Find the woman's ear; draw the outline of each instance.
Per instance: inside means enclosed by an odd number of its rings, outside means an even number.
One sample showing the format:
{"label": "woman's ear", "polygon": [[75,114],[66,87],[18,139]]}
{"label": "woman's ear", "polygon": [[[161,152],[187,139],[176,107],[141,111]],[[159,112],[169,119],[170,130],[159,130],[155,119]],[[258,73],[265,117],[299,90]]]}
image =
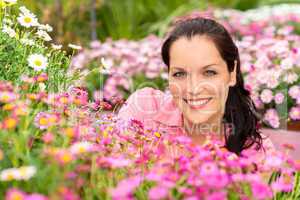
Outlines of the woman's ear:
{"label": "woman's ear", "polygon": [[230,74],[230,81],[229,86],[234,86],[236,83],[236,74],[237,62],[235,59],[234,64],[234,69]]}

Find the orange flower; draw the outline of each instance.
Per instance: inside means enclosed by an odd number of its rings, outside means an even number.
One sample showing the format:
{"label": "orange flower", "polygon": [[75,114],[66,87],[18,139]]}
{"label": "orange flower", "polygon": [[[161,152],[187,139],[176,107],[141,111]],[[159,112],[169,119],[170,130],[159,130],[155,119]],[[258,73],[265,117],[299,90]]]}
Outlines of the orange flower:
{"label": "orange flower", "polygon": [[65,164],[70,163],[73,159],[74,161],[74,157],[72,153],[66,150],[60,150],[57,155],[58,160],[61,164]]}
{"label": "orange flower", "polygon": [[4,119],[2,123],[3,128],[10,129],[12,129],[16,127],[17,125],[17,119],[12,117],[7,117],[9,118]]}

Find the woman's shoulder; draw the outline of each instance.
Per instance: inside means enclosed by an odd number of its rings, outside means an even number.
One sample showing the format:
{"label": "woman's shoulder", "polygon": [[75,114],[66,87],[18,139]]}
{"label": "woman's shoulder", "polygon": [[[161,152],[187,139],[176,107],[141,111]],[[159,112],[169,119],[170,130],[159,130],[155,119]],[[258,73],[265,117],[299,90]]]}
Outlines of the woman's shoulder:
{"label": "woman's shoulder", "polygon": [[154,116],[159,110],[163,101],[164,96],[164,92],[158,89],[157,89],[150,87],[145,87],[140,89],[139,89],[132,93],[125,102],[118,112],[118,117],[122,118],[123,119],[133,118],[142,120],[148,117]]}

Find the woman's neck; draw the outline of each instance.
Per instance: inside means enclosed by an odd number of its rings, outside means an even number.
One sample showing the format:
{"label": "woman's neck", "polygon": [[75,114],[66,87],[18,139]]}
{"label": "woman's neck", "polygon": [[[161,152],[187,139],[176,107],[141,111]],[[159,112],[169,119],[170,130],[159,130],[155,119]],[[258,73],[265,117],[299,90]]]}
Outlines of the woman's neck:
{"label": "woman's neck", "polygon": [[222,141],[223,141],[224,134],[224,129],[222,125],[222,122],[221,117],[219,117],[214,120],[212,120],[209,122],[207,122],[199,124],[194,124],[189,121],[185,119],[183,119],[183,124],[185,132],[192,140],[195,144],[200,144],[200,145],[204,143],[208,137],[218,139]]}

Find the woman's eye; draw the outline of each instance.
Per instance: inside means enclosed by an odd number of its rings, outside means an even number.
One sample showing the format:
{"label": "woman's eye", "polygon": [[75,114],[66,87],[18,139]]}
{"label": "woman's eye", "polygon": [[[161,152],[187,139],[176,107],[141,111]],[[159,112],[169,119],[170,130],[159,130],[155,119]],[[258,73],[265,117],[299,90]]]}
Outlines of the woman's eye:
{"label": "woman's eye", "polygon": [[185,75],[185,72],[177,72],[173,74],[173,77],[181,77]]}
{"label": "woman's eye", "polygon": [[206,73],[204,74],[211,76],[212,75],[216,75],[218,73],[213,70],[208,70],[204,72]]}

